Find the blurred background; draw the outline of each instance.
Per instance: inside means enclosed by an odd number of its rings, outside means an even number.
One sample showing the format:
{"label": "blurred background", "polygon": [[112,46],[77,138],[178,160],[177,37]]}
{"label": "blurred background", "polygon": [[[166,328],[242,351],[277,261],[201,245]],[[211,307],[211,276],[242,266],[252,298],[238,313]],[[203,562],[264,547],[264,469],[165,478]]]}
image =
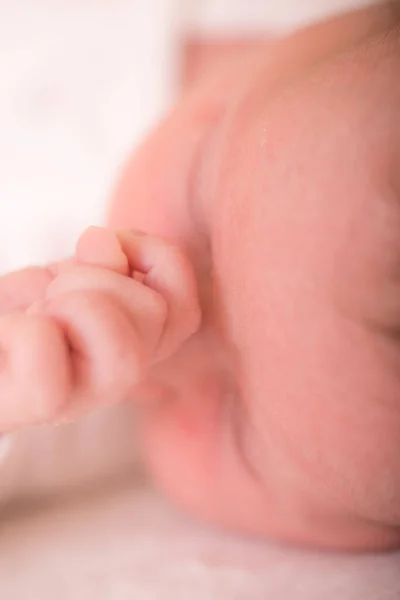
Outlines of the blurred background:
{"label": "blurred background", "polygon": [[294,27],[308,20],[353,4],[363,4],[363,0],[171,0],[0,0],[0,222],[2,226],[0,241],[0,272],[34,262],[53,260],[69,254],[77,236],[86,225],[102,223],[104,208],[120,165],[137,142],[167,107],[176,90],[180,51],[183,38],[216,38],[260,34],[267,35]]}
{"label": "blurred background", "polygon": [[102,222],[105,203],[118,167],[135,143],[161,113],[168,101],[173,77],[171,73],[172,55],[175,50],[173,19],[170,0],[0,0],[0,222],[2,226],[0,241],[0,271],[65,256],[72,250],[73,240],[86,225]]}

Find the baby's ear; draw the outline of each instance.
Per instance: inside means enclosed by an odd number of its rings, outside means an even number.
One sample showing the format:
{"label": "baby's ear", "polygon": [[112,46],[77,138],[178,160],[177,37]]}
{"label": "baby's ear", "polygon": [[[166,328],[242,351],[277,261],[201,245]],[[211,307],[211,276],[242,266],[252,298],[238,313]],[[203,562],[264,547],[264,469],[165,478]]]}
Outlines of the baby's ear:
{"label": "baby's ear", "polygon": [[201,130],[186,111],[177,111],[168,118],[153,132],[149,136],[129,160],[125,167],[112,199],[108,217],[108,224],[115,230],[137,229],[156,235],[165,234],[165,225],[172,230],[183,221],[181,208],[186,192],[192,160]]}
{"label": "baby's ear", "polygon": [[240,64],[214,72],[208,77],[202,77],[199,85],[190,85],[189,90],[184,93],[170,113],[147,138],[127,163],[113,197],[109,212],[108,225],[117,230],[132,228],[147,231],[155,235],[165,235],[166,223],[171,230],[171,237],[176,237],[176,229],[180,227],[185,216],[185,210],[181,208],[190,195],[192,183],[196,176],[198,154],[208,133],[225,112],[240,87],[242,79],[247,80],[250,69],[255,69],[261,59],[257,56],[257,62],[253,56],[254,49]]}
{"label": "baby's ear", "polygon": [[187,204],[198,149],[204,136],[215,116],[215,111],[205,99],[193,96],[181,101],[170,115],[152,132],[127,163],[113,196],[109,212],[108,223],[114,230],[136,229],[156,235],[167,235],[172,238],[179,238],[179,231],[188,226]]}

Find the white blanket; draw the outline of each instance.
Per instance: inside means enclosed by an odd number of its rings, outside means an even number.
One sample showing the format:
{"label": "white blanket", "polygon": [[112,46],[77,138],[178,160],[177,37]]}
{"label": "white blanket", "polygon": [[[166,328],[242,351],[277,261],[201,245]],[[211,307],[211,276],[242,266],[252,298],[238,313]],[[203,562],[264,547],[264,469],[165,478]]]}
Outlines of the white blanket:
{"label": "white blanket", "polygon": [[0,597],[9,600],[190,600],[398,600],[400,596],[400,555],[348,557],[310,553],[283,549],[272,545],[252,543],[215,534],[195,525],[176,515],[142,486],[96,499],[78,499],[63,508],[55,508],[11,520],[0,536]]}

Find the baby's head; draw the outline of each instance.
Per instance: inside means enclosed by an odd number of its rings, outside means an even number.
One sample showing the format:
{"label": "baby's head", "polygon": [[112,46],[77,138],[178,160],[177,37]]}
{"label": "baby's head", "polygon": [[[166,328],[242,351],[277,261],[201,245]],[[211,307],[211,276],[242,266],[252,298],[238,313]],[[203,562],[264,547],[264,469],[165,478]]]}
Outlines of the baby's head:
{"label": "baby's head", "polygon": [[[197,155],[198,197],[188,201],[195,224],[190,235],[198,238],[202,256],[194,254],[205,299],[205,326],[180,355],[155,377],[165,382],[178,364],[183,394],[188,394],[192,382],[204,380],[205,396],[168,403],[149,418],[150,457],[160,480],[187,504],[219,521],[255,533],[270,534],[282,539],[332,547],[360,548],[400,544],[400,38],[395,7],[387,6],[344,17],[302,32],[272,48],[243,94],[229,106],[204,145],[203,159]],[[207,282],[202,269],[207,251],[212,262],[212,280]],[[185,378],[183,364],[191,375]]]}

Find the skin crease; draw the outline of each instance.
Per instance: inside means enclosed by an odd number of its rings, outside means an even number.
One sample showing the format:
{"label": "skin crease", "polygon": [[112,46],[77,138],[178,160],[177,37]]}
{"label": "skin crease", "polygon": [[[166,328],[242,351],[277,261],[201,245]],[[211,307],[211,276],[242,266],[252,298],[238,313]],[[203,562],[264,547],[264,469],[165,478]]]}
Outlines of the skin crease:
{"label": "skin crease", "polygon": [[[32,269],[5,277],[0,288],[4,316],[0,320],[3,360],[1,398],[14,394],[14,405],[2,407],[2,429],[71,417],[129,395],[137,403],[147,461],[157,483],[184,508],[221,526],[244,533],[302,545],[351,550],[383,549],[400,545],[400,416],[398,272],[400,210],[397,203],[399,140],[398,126],[400,47],[395,10],[388,6],[357,12],[313,27],[275,44],[256,44],[191,85],[177,107],[143,145],[127,167],[110,209],[110,231],[91,229],[80,240],[73,261],[44,270]],[[21,379],[44,391],[36,403],[18,383]],[[10,379],[9,362],[17,369],[32,368]],[[125,231],[129,227],[150,233],[151,237]],[[31,363],[39,351],[42,363]],[[131,274],[142,272],[138,282]]]}

